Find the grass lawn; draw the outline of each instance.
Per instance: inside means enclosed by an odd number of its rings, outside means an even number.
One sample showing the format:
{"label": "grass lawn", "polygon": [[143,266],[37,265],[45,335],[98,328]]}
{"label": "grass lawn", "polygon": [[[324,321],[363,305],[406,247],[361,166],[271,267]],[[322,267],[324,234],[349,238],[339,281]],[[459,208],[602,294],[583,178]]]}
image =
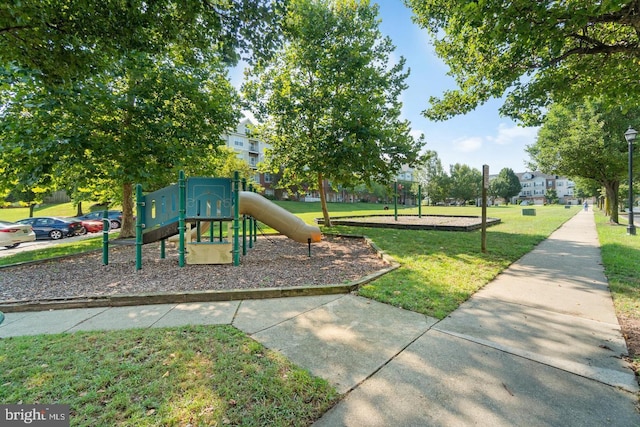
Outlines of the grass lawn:
{"label": "grass lawn", "polygon": [[[500,272],[529,251],[577,212],[579,208],[566,209],[562,206],[536,207],[536,216],[522,216],[521,208],[516,206],[501,206],[488,209],[487,216],[501,218],[503,223],[487,228],[487,253],[481,252],[481,231],[463,232],[420,231],[338,226],[324,229],[324,232],[359,234],[366,234],[383,250],[396,259],[402,267],[361,288],[358,294],[376,300],[441,319],[451,312]],[[423,209],[423,214],[481,215],[480,208],[471,207],[430,208]],[[409,209],[401,213],[415,213]]]}
{"label": "grass lawn", "polygon": [[[308,425],[336,402],[340,396],[322,380],[315,379],[233,328],[226,326],[135,330],[116,332],[93,332],[48,336],[22,337],[0,340],[0,403],[68,403],[72,409],[72,425],[112,426],[179,425]],[[322,229],[326,233],[365,234],[401,264],[401,268],[363,287],[360,295],[439,318],[444,317],[505,268],[528,252],[581,208],[557,206],[536,207],[536,216],[522,216],[520,206],[489,207],[488,216],[502,218],[502,223],[487,230],[487,253],[480,252],[480,232],[419,231],[338,226]],[[603,257],[617,309],[638,317],[640,297],[640,238],[626,240],[624,227],[612,227],[597,213],[598,230],[603,248]],[[330,204],[329,211],[334,216],[394,213],[374,204]],[[319,203],[277,202],[284,208],[297,214],[309,223],[321,216]],[[422,214],[480,215],[480,209],[473,207],[425,208]],[[401,208],[398,214],[416,214],[418,208]]]}
{"label": "grass lawn", "polygon": [[[607,217],[597,211],[595,216],[603,263],[608,280],[616,312],[624,330],[630,331],[635,329],[636,333],[640,333],[640,235],[633,236],[627,235],[626,226],[626,217],[620,216],[621,225],[610,224]],[[627,338],[635,367],[640,370],[640,336],[632,336],[629,332]]]}
{"label": "grass lawn", "polygon": [[231,326],[190,327],[81,333],[4,339],[0,341],[0,403],[59,403],[71,405],[71,426],[212,426],[216,425],[269,426],[307,426],[334,405],[339,396],[327,383],[294,366],[277,353],[268,350]]}

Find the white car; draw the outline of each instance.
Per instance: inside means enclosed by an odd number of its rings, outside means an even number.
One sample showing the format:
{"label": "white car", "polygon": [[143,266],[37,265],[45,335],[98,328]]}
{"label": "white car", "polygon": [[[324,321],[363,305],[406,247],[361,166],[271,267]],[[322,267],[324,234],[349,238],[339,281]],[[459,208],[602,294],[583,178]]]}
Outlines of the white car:
{"label": "white car", "polygon": [[32,225],[20,224],[0,220],[0,245],[10,249],[17,247],[21,243],[35,241],[36,239],[36,235],[31,226]]}

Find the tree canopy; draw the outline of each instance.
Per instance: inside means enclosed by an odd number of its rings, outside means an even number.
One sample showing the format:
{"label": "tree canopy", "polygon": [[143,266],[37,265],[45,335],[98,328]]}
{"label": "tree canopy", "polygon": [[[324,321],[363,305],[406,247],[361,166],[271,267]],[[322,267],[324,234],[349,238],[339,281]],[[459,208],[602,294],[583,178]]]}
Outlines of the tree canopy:
{"label": "tree canopy", "polygon": [[489,192],[492,196],[504,199],[506,204],[508,204],[511,198],[517,196],[520,192],[522,188],[519,179],[512,169],[508,168],[503,168],[499,173],[490,183]]}
{"label": "tree canopy", "polygon": [[628,95],[640,92],[640,60],[640,6],[637,1],[595,0],[565,1],[543,0],[539,1],[517,0],[507,2],[495,0],[404,0],[415,12],[415,21],[430,32],[436,52],[450,68],[450,73],[456,80],[458,89],[445,92],[441,99],[432,98],[430,108],[425,111],[426,116],[438,120],[471,111],[491,98],[507,97],[501,113],[529,124],[538,124],[551,103],[567,104],[591,96],[599,96],[610,105],[621,105],[624,111],[635,106],[638,98]]}
{"label": "tree canopy", "polygon": [[404,71],[404,58],[392,65],[391,56],[395,48],[388,37],[383,37],[379,29],[378,7],[365,0],[292,0],[284,23],[285,45],[274,57],[272,61],[262,62],[252,70],[244,87],[245,94],[263,125],[260,129],[261,138],[270,145],[267,166],[273,171],[282,173],[281,183],[290,186],[308,185],[308,189],[320,189],[325,224],[330,225],[323,186],[325,178],[335,186],[352,187],[360,183],[390,181],[403,164],[414,165],[418,160],[422,142],[411,137],[409,122],[400,119],[401,109],[400,95],[406,87],[405,80],[409,74]]}
{"label": "tree canopy", "polygon": [[2,143],[0,147],[0,168],[5,174],[4,185],[19,185],[25,189],[64,188],[81,200],[84,193],[107,187],[121,188],[119,197],[110,201],[122,201],[124,216],[121,237],[133,234],[132,185],[138,181],[149,191],[174,181],[177,168],[204,170],[204,161],[216,156],[226,159],[230,154],[215,148],[223,143],[219,136],[237,123],[240,101],[229,82],[226,69],[244,54],[265,58],[279,42],[279,22],[285,0],[232,0],[181,2],[173,0],[145,1],[23,0],[0,6],[0,108]]}
{"label": "tree canopy", "polygon": [[557,104],[552,106],[538,134],[537,142],[526,148],[532,159],[532,169],[538,168],[542,172],[589,180],[597,183],[606,189],[607,211],[612,222],[618,222],[618,192],[620,184],[627,176],[628,148],[623,135],[631,119],[640,117],[640,109],[637,108],[623,114],[620,109],[611,109],[604,101],[592,100],[584,104],[576,104],[565,106]]}
{"label": "tree canopy", "polygon": [[476,199],[481,196],[482,180],[482,174],[479,170],[464,164],[457,163],[450,166],[450,197],[456,200],[460,203],[466,203],[467,201]]}
{"label": "tree canopy", "polygon": [[132,52],[142,52],[152,55],[164,52],[167,44],[184,45],[183,55],[198,61],[201,53],[214,50],[220,53],[228,63],[236,63],[243,52],[266,56],[279,43],[278,24],[286,0],[235,0],[197,1],[157,0],[153,1],[133,0],[124,2],[120,0],[10,0],[0,5],[0,63],[13,65],[38,72],[43,79],[55,85],[71,79],[90,76],[110,66],[114,59],[119,60]]}

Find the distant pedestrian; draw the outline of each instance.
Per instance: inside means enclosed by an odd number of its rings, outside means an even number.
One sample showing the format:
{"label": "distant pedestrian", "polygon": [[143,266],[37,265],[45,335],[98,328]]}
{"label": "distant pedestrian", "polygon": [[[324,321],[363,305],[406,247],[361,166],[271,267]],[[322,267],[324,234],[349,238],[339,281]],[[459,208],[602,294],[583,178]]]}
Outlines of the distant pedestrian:
{"label": "distant pedestrian", "polygon": [[584,210],[584,211],[588,211],[588,202],[585,200],[583,204]]}

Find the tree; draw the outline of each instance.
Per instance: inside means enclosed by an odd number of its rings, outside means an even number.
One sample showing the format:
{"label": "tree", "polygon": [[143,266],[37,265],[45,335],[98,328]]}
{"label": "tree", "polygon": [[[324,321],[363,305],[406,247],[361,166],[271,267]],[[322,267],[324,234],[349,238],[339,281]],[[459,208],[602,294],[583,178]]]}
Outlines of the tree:
{"label": "tree", "polygon": [[480,196],[482,181],[482,173],[478,170],[467,165],[457,163],[450,167],[450,177],[451,181],[450,196],[459,202],[465,204],[469,200],[473,200]]}
{"label": "tree", "polygon": [[427,159],[422,166],[417,169],[416,174],[417,179],[424,187],[424,196],[428,198],[430,204],[434,204],[443,202],[449,197],[451,181],[447,173],[444,169],[441,161],[435,151],[428,150],[425,155]]}
{"label": "tree", "polygon": [[499,173],[497,177],[493,179],[490,183],[489,193],[495,197],[499,197],[505,200],[505,203],[508,204],[511,198],[517,196],[521,190],[521,184],[516,174],[509,168],[503,168]]}
{"label": "tree", "polygon": [[[120,185],[124,214],[121,237],[133,235],[133,182],[141,182],[149,189],[175,179],[174,170],[201,156],[220,143],[218,136],[231,125],[238,110],[238,103],[223,68],[237,62],[242,54],[265,58],[280,43],[279,22],[286,0],[232,0],[179,2],[175,0],[141,1],[106,0],[99,2],[87,0],[64,0],[56,1],[25,0],[0,7],[0,91],[3,97],[0,109],[4,138],[0,154],[0,169],[13,168],[5,182],[24,183],[32,187],[69,186],[90,190],[94,186]],[[15,170],[13,160],[26,158]],[[84,165],[81,171],[71,165]]]}
{"label": "tree", "polygon": [[157,55],[165,51],[166,46],[177,44],[186,47],[182,52],[185,57],[198,61],[201,52],[217,50],[227,63],[236,63],[242,54],[251,52],[260,56],[267,56],[279,42],[279,22],[286,0],[219,0],[215,1],[139,0],[122,1],[118,0],[58,0],[54,1],[22,0],[0,6],[0,62],[36,72],[41,79],[51,85],[59,86],[70,81],[90,77],[103,71],[133,52]]}
{"label": "tree", "polygon": [[582,104],[562,105],[556,104],[551,107],[535,143],[527,148],[532,161],[531,167],[536,167],[545,173],[561,175],[595,181],[605,188],[607,212],[612,222],[618,223],[619,187],[627,172],[627,146],[623,135],[630,120],[640,114],[640,110],[636,109],[624,114],[618,109],[611,109],[606,102],[592,100]]}
{"label": "tree", "polygon": [[425,112],[428,117],[440,120],[470,111],[492,98],[506,96],[506,101],[500,112],[528,124],[538,123],[551,102],[566,104],[592,96],[603,96],[603,101],[612,106],[622,105],[624,111],[635,106],[638,98],[627,95],[640,92],[640,62],[636,60],[640,52],[640,11],[636,1],[611,1],[589,0],[562,2],[550,0],[516,0],[507,2],[494,0],[466,1],[436,0],[404,0],[415,12],[415,21],[431,33],[437,55],[446,62],[458,85],[458,89],[446,92],[441,99],[431,98],[431,107]]}
{"label": "tree", "polygon": [[548,204],[554,204],[558,203],[559,200],[556,189],[547,189],[545,196],[546,202]]}
{"label": "tree", "polygon": [[282,172],[281,185],[319,190],[325,225],[331,226],[323,183],[328,180],[332,186],[352,187],[360,183],[389,182],[404,163],[412,167],[418,160],[421,143],[411,136],[409,122],[400,120],[401,109],[400,94],[405,88],[404,58],[394,65],[390,65],[390,57],[394,49],[390,39],[382,36],[378,27],[377,6],[371,6],[368,1],[344,0],[292,0],[284,23],[285,47],[275,55],[272,61],[262,62],[250,72],[243,91],[263,125],[259,130],[262,139],[270,144],[267,166],[271,172]]}
{"label": "tree", "polygon": [[[178,169],[207,156],[217,145],[223,144],[220,135],[236,123],[238,115],[238,100],[227,78],[225,69],[214,53],[206,53],[201,63],[187,63],[171,45],[163,55],[152,56],[134,52],[98,75],[75,83],[67,88],[44,86],[35,78],[24,78],[0,93],[5,108],[2,113],[3,141],[0,151],[0,158],[12,182],[34,182],[66,188],[73,186],[89,187],[93,182],[122,189],[119,196],[123,209],[122,238],[134,235],[133,210],[133,183],[142,183],[146,190],[154,190],[175,181]],[[24,153],[31,154],[26,162],[20,160]]]}

